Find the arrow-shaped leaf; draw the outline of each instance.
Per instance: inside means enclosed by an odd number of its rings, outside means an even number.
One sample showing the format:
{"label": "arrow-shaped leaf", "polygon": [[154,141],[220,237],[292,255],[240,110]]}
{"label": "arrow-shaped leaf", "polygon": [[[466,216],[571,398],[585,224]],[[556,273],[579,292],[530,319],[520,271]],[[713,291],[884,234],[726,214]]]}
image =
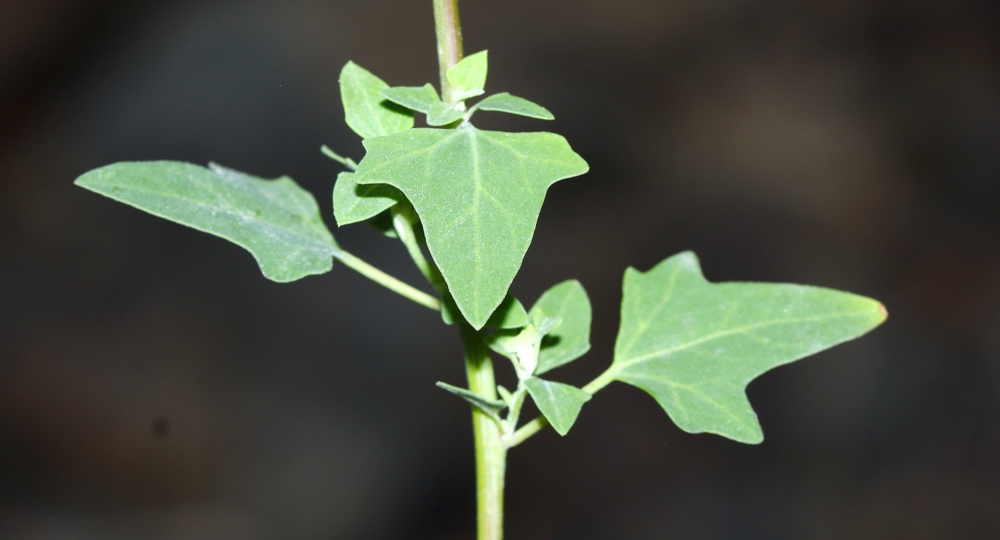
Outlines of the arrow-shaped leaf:
{"label": "arrow-shaped leaf", "polygon": [[538,363],[535,374],[539,375],[579,358],[590,349],[589,338],[592,314],[589,299],[582,285],[576,280],[569,280],[552,287],[541,296],[531,309],[529,316],[536,324],[543,318],[559,319],[560,323],[550,330],[542,342]]}
{"label": "arrow-shaped leaf", "polygon": [[463,315],[473,327],[480,329],[505,296],[529,246],[546,191],[556,181],[581,174],[589,170],[586,162],[571,149],[563,137],[549,133],[505,133],[478,130],[467,123],[455,129],[415,129],[393,135],[364,140],[367,155],[359,165],[355,178],[359,184],[389,184],[401,190],[414,207],[422,222],[428,247]]}
{"label": "arrow-shaped leaf", "polygon": [[315,199],[288,177],[266,180],[214,165],[209,169],[182,162],[156,161],[152,162],[124,162],[106,166],[86,173],[74,181],[77,185],[153,214],[229,240],[251,252],[266,277],[277,282],[290,282],[309,275],[325,273],[332,268],[332,256],[339,248],[322,221]]}
{"label": "arrow-shaped leaf", "polygon": [[763,437],[758,421],[744,391],[750,381],[771,369],[815,353],[864,334],[884,321],[887,313],[881,303],[868,298],[824,288],[784,284],[746,283],[710,283],[704,279],[694,253],[685,252],[667,259],[645,274],[630,268],[625,273],[621,323],[613,364],[605,376],[632,384],[650,393],[679,427],[691,433],[712,432],[744,443],[759,443]]}

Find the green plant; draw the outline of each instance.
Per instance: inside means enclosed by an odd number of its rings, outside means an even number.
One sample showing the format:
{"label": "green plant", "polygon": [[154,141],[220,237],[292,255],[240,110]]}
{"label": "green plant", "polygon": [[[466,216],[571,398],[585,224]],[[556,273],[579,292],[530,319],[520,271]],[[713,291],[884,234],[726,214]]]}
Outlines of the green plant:
{"label": "green plant", "polygon": [[[439,382],[437,386],[471,403],[476,453],[479,538],[493,540],[502,537],[503,487],[507,452],[550,424],[562,436],[570,430],[586,401],[611,382],[622,381],[650,393],[680,428],[691,433],[710,432],[744,443],[759,443],[764,436],[744,390],[749,382],[766,371],[862,335],[885,320],[886,310],[875,300],[827,289],[785,284],[707,282],[693,253],[674,254],[647,272],[625,271],[620,328],[610,368],[582,388],[549,380],[549,372],[582,356],[589,348],[591,306],[582,284],[571,280],[552,286],[528,311],[508,291],[530,243],[546,191],[555,182],[585,173],[589,167],[561,136],[545,132],[505,133],[478,130],[470,121],[478,111],[514,114],[545,120],[553,117],[544,107],[503,92],[469,103],[484,92],[488,65],[485,51],[463,58],[456,0],[434,0],[440,72],[440,96],[434,87],[392,87],[351,61],[341,71],[340,84],[347,125],[363,138],[366,154],[359,164],[324,147],[323,152],[350,170],[339,175],[333,190],[333,211],[339,226],[366,221],[400,241],[437,295],[431,295],[389,276],[342,249],[325,226],[315,199],[290,179],[264,180],[212,164],[207,168],[176,162],[117,163],[85,173],[76,184],[162,217],[227,239],[251,251],[266,278],[283,283],[332,270],[333,258],[407,298],[439,312],[445,323],[458,325],[464,346],[468,389]],[[495,383],[490,349],[510,360],[519,382],[510,390]],[[529,396],[543,415],[523,424],[518,419]],[[423,113],[430,128],[414,128],[414,113]]]}

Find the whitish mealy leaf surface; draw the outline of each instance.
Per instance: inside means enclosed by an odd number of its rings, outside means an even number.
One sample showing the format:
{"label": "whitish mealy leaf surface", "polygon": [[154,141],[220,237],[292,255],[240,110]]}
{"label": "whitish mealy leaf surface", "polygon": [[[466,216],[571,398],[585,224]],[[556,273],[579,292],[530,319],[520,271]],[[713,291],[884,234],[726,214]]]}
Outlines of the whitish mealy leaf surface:
{"label": "whitish mealy leaf surface", "polygon": [[413,205],[422,222],[428,247],[444,278],[460,311],[473,327],[480,329],[504,298],[529,246],[546,191],[556,181],[582,174],[588,170],[586,162],[571,149],[563,137],[549,133],[505,133],[478,130],[467,123],[455,129],[445,130],[420,128],[389,136],[364,140],[367,155],[359,165],[355,178],[359,184],[388,184],[399,189]]}
{"label": "whitish mealy leaf surface", "polygon": [[546,419],[561,436],[566,435],[576,420],[583,405],[591,398],[590,394],[570,385],[540,379],[534,377],[524,380],[526,388],[540,411]]}
{"label": "whitish mealy leaf surface", "polygon": [[428,125],[433,126],[444,126],[455,122],[464,116],[465,110],[455,105],[448,105],[440,101],[434,103],[428,111],[426,120]]}
{"label": "whitish mealy leaf surface", "polygon": [[363,138],[388,135],[411,129],[414,121],[412,113],[394,105],[384,98],[381,92],[389,87],[384,81],[353,62],[348,62],[341,71],[339,79],[342,102],[345,110],[345,120],[349,127]]}
{"label": "whitish mealy leaf surface", "polygon": [[470,404],[500,422],[499,413],[508,406],[504,401],[492,400],[466,389],[447,384],[439,381],[436,386],[448,392],[465,400]]}
{"label": "whitish mealy leaf surface", "polygon": [[758,443],[764,439],[757,419],[744,391],[752,380],[771,369],[815,353],[864,334],[884,321],[887,313],[881,303],[865,297],[823,288],[784,284],[748,283],[710,283],[704,278],[694,253],[685,252],[667,259],[645,274],[629,267],[625,274],[621,324],[610,374],[613,378],[637,386],[651,394],[680,428],[690,433],[711,432],[745,443]]}
{"label": "whitish mealy leaf surface", "polygon": [[421,112],[426,114],[434,104],[440,102],[440,98],[432,85],[428,83],[421,87],[392,87],[381,91],[381,95],[387,99],[397,104],[410,109]]}
{"label": "whitish mealy leaf surface", "polygon": [[[528,315],[522,304],[509,292],[504,299],[489,318],[484,326],[489,328],[508,329],[514,329],[524,327],[528,322]],[[442,301],[442,319],[444,323],[450,325],[460,318],[461,314],[452,297],[446,294]]]}
{"label": "whitish mealy leaf surface", "polygon": [[541,374],[579,358],[590,349],[589,339],[592,314],[590,302],[585,290],[578,280],[569,280],[554,286],[544,293],[531,309],[529,316],[532,321],[538,322],[544,317],[561,320],[547,334],[542,340],[538,363],[535,374]]}
{"label": "whitish mealy leaf surface", "polygon": [[487,51],[484,50],[466,57],[446,71],[446,77],[454,92],[456,100],[462,100],[483,94],[488,70]]}
{"label": "whitish mealy leaf surface", "polygon": [[402,194],[396,189],[387,185],[360,185],[356,182],[354,173],[348,172],[343,172],[338,175],[333,192],[333,204],[334,214],[338,227],[370,219],[390,208],[402,200]]}
{"label": "whitish mealy leaf surface", "polygon": [[501,112],[546,120],[553,120],[554,116],[547,109],[528,100],[504,92],[489,96],[478,103],[473,107],[479,110]]}
{"label": "whitish mealy leaf surface", "polygon": [[340,249],[323,223],[315,199],[288,177],[271,180],[265,180],[214,165],[209,169],[186,163],[166,161],[117,163],[91,171],[78,178],[75,184],[166,219],[230,240],[251,252],[266,277],[277,282],[290,282],[309,275],[325,273],[332,268],[332,255]]}

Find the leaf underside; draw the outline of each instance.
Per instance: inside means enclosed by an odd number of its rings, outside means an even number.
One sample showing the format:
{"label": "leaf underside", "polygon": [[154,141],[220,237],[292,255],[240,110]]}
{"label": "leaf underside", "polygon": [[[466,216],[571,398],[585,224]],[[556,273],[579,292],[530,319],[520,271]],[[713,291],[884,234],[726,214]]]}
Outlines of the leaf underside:
{"label": "leaf underside", "polygon": [[537,324],[544,317],[561,320],[543,339],[535,374],[539,375],[577,359],[591,349],[589,339],[592,314],[591,306],[586,292],[578,280],[569,280],[552,287],[543,294],[530,310],[529,317]]}
{"label": "leaf underside", "polygon": [[476,108],[485,111],[503,112],[518,115],[545,120],[553,120],[554,116],[547,109],[528,100],[504,92],[489,96],[476,104]]}
{"label": "leaf underside", "polygon": [[226,239],[250,251],[258,263],[265,277],[278,282],[290,282],[309,275],[325,273],[332,268],[332,256],[339,248],[321,219],[315,199],[288,177],[266,180],[214,165],[209,169],[187,163],[168,161],[126,162],[109,165],[86,173],[74,181],[77,185],[158,216]]}
{"label": "leaf underside", "polygon": [[539,410],[558,433],[563,436],[567,434],[575,422],[583,405],[590,399],[591,395],[584,391],[570,385],[540,379],[536,377],[525,379],[524,383]]}
{"label": "leaf underside", "polygon": [[444,278],[461,313],[474,328],[480,329],[504,298],[529,246],[546,191],[553,182],[587,172],[588,166],[569,146],[563,137],[549,133],[505,133],[478,130],[467,123],[449,130],[420,128],[393,135],[364,140],[367,155],[359,165],[355,178],[358,184],[387,184],[399,189],[413,205],[422,222],[428,247]]}
{"label": "leaf underside", "polygon": [[637,386],[651,394],[680,428],[690,433],[712,432],[743,443],[760,443],[763,439],[761,428],[745,393],[747,384],[770,369],[802,358],[864,334],[884,321],[887,313],[881,303],[865,297],[823,288],[786,284],[744,283],[709,283],[702,274],[694,253],[686,252],[670,257],[646,273],[630,268],[625,273],[621,323],[610,374],[616,379]]}

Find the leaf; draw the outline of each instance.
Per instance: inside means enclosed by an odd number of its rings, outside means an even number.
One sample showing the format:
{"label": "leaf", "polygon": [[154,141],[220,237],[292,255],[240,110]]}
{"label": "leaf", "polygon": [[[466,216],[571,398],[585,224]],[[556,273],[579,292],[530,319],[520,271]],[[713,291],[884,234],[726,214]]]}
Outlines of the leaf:
{"label": "leaf", "polygon": [[434,104],[441,101],[433,85],[428,83],[421,87],[393,87],[382,90],[381,95],[385,98],[397,104],[410,109],[421,112],[426,114]]}
{"label": "leaf", "polygon": [[486,50],[465,57],[446,72],[446,77],[455,94],[454,99],[458,101],[483,94],[486,80],[488,64],[487,59],[487,52]]}
{"label": "leaf", "polygon": [[353,62],[348,62],[341,71],[339,79],[342,102],[345,110],[345,120],[349,127],[363,138],[389,135],[411,129],[414,121],[412,113],[400,108],[384,99],[380,93],[389,87],[384,81]]}
{"label": "leaf", "polygon": [[230,240],[251,252],[266,277],[277,282],[290,282],[306,276],[328,272],[332,267],[332,255],[340,249],[322,221],[315,199],[287,176],[274,180],[264,180],[215,165],[208,169],[187,163],[166,161],[116,163],[89,172],[76,179],[75,184],[166,219]]}
{"label": "leaf", "polygon": [[486,342],[489,347],[496,352],[509,358],[513,363],[520,380],[532,376],[536,372],[542,340],[561,320],[557,318],[536,318],[531,320],[519,329],[503,329],[493,335],[487,337]]}
{"label": "leaf", "polygon": [[355,178],[359,184],[388,184],[400,189],[414,207],[423,224],[427,245],[464,317],[476,329],[481,328],[505,296],[529,246],[546,191],[556,181],[582,174],[588,170],[586,162],[571,149],[563,137],[549,133],[507,133],[478,130],[467,123],[457,128],[446,130],[419,128],[393,135],[364,140],[367,155],[359,165]]}
{"label": "leaf", "polygon": [[490,317],[485,326],[493,328],[506,329],[520,328],[528,324],[528,318],[527,313],[522,304],[513,295],[508,294]]}
{"label": "leaf", "polygon": [[469,390],[438,381],[436,386],[448,392],[465,400],[478,409],[500,422],[499,413],[508,406],[505,402],[497,400],[492,400],[484,397]]}
{"label": "leaf", "polygon": [[621,324],[612,365],[607,376],[636,386],[651,394],[680,428],[690,433],[711,432],[745,443],[758,443],[764,439],[757,419],[744,391],[748,383],[765,372],[866,333],[886,319],[886,310],[876,300],[824,288],[785,284],[745,283],[709,283],[703,276],[694,253],[686,252],[670,257],[645,274],[629,267],[625,274]]}
{"label": "leaf", "polygon": [[504,92],[492,95],[484,99],[475,105],[474,109],[489,111],[502,112],[524,116],[538,119],[549,120],[553,120],[554,116],[547,109],[528,100]]}
{"label": "leaf", "polygon": [[431,126],[442,126],[450,124],[462,118],[465,113],[464,109],[458,107],[453,105],[448,105],[440,101],[434,103],[430,108],[427,115],[427,123]]}
{"label": "leaf", "polygon": [[571,385],[543,380],[536,377],[525,379],[524,383],[539,410],[557,432],[562,436],[566,435],[575,422],[583,405],[591,398],[590,394]]}
{"label": "leaf", "polygon": [[355,173],[347,172],[342,172],[338,175],[333,192],[333,205],[334,215],[338,226],[342,226],[371,219],[401,201],[403,196],[398,190],[387,185],[359,185],[356,181]]}
{"label": "leaf", "polygon": [[552,287],[542,295],[532,308],[529,316],[532,321],[538,321],[543,317],[558,318],[562,321],[550,331],[542,341],[538,364],[535,374],[539,375],[577,359],[591,349],[589,339],[592,314],[590,302],[582,285],[576,280],[569,280]]}

